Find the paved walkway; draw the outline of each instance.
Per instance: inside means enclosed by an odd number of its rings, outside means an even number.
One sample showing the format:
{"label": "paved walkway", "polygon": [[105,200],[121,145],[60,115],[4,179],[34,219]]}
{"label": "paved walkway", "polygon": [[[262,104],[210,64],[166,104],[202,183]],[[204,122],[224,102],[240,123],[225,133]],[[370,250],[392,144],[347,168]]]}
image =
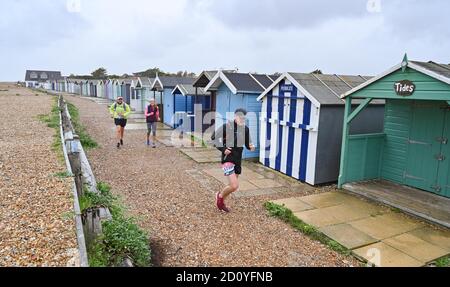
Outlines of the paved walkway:
{"label": "paved walkway", "polygon": [[[149,232],[155,266],[356,266],[360,263],[352,257],[340,255],[325,246],[290,228],[280,220],[270,217],[263,206],[265,202],[287,197],[307,195],[318,192],[323,192],[323,188],[315,189],[250,163],[245,163],[241,191],[234,195],[228,202],[232,209],[231,215],[218,212],[214,202],[215,193],[224,187],[223,180],[218,163],[197,163],[176,148],[162,144],[156,149],[145,147],[146,131],[129,129],[125,135],[125,146],[119,152],[115,146],[114,129],[113,124],[104,106],[76,97],[65,97],[80,108],[80,118],[90,135],[100,144],[99,148],[89,151],[88,156],[98,181],[110,182],[114,193],[119,195],[131,213],[139,219],[140,226]],[[130,119],[130,124],[137,123]]]}
{"label": "paved walkway", "polygon": [[294,215],[306,223],[316,227],[325,234],[349,249],[357,256],[377,266],[390,267],[410,267],[423,266],[435,260],[450,254],[450,230],[440,229],[382,206],[367,201],[355,196],[338,191],[303,197],[296,197],[273,201],[274,203],[285,206],[293,211]]}

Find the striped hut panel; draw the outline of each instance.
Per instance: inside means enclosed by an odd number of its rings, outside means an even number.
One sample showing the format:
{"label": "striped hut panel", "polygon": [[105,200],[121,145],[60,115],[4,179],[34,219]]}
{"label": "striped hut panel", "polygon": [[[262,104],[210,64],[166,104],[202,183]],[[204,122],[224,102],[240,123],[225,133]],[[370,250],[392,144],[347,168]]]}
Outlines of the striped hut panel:
{"label": "striped hut panel", "polygon": [[[317,141],[317,132],[314,131],[312,136],[309,130],[311,123],[318,121],[312,111],[316,110],[311,101],[302,95],[294,85],[285,80],[268,94],[264,101],[262,112],[261,125],[261,144],[265,146],[261,150],[260,158],[262,163],[267,166],[297,179],[309,182],[309,179],[314,179],[315,151],[316,147],[314,145]],[[291,87],[288,90],[279,88],[283,85]]]}
{"label": "striped hut panel", "polygon": [[268,110],[269,98],[271,98],[271,94],[270,92],[264,101],[263,101],[261,109],[260,118],[260,141],[259,139],[260,145],[260,163],[266,165],[266,161],[267,147],[269,144],[267,136],[267,132],[268,128],[267,127],[267,114]]}
{"label": "striped hut panel", "polygon": [[310,111],[310,126],[316,129],[309,131],[309,140],[308,147],[309,147],[307,164],[306,169],[306,177],[305,182],[314,185],[316,184],[315,180],[316,172],[315,173],[316,167],[317,148],[318,144],[318,134],[319,136],[318,130],[320,113],[320,109],[311,104]]}
{"label": "striped hut panel", "polygon": [[[279,152],[278,148],[279,144],[278,141],[279,133],[279,129],[276,121],[274,122],[269,122],[270,130],[270,144],[269,163],[269,167],[275,169],[276,169],[276,162],[277,156]],[[277,120],[278,118],[278,112],[277,110],[279,99],[274,93],[274,96],[272,97],[272,101],[270,117],[268,120]]]}

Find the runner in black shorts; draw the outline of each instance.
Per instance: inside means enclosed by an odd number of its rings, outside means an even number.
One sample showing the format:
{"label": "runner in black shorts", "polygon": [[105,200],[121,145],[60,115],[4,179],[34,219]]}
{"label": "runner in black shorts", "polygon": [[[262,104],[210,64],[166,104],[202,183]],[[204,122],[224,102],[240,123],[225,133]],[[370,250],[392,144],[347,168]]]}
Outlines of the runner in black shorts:
{"label": "runner in black shorts", "polygon": [[224,173],[228,178],[229,184],[223,191],[216,194],[216,204],[220,211],[229,212],[231,211],[225,204],[225,199],[234,192],[236,192],[239,188],[239,175],[242,174],[242,169],[241,165],[244,146],[253,152],[255,148],[251,142],[249,128],[245,125],[246,119],[247,111],[243,109],[238,109],[235,113],[235,120],[225,124],[221,127],[213,134],[212,139],[214,141],[216,148],[222,152],[222,166]]}
{"label": "runner in black shorts", "polygon": [[128,105],[124,102],[122,97],[119,97],[116,103],[112,104],[110,108],[110,113],[111,115],[114,119],[115,124],[117,128],[117,138],[118,140],[117,147],[119,150],[121,146],[123,146],[124,131],[127,124],[127,119],[131,112],[131,109],[129,105]]}
{"label": "runner in black shorts", "polygon": [[125,128],[127,124],[127,119],[114,119],[115,121],[115,125],[117,126],[121,126],[119,127]]}

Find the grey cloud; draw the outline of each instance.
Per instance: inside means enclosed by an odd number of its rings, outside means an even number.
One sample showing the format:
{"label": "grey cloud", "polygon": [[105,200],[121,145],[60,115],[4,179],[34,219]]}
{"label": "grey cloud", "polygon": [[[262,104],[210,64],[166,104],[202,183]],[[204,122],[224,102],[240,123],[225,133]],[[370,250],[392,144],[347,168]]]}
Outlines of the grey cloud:
{"label": "grey cloud", "polygon": [[66,0],[36,0],[32,1],[22,0],[15,1],[8,1],[2,2],[2,8],[0,11],[0,34],[5,41],[2,44],[3,48],[10,47],[17,49],[24,49],[31,45],[35,48],[50,44],[55,41],[59,41],[70,36],[81,28],[85,28],[86,24],[78,13],[69,13],[66,8]]}
{"label": "grey cloud", "polygon": [[[258,0],[260,1],[237,0],[215,1],[213,0],[208,3],[207,13],[225,24],[234,28],[257,28],[274,29],[297,28],[309,28],[333,19],[357,17],[361,17],[368,14],[367,8],[367,0],[354,0],[336,1],[324,0],[308,1],[286,0]],[[189,0],[191,9],[195,9],[205,3],[204,0]]]}
{"label": "grey cloud", "polygon": [[417,39],[432,38],[436,41],[446,41],[450,36],[450,1],[446,0],[431,0],[427,1],[419,0],[394,0],[388,1],[384,0],[382,3],[382,9],[381,13],[385,20],[384,26],[390,30],[395,39],[408,40]]}

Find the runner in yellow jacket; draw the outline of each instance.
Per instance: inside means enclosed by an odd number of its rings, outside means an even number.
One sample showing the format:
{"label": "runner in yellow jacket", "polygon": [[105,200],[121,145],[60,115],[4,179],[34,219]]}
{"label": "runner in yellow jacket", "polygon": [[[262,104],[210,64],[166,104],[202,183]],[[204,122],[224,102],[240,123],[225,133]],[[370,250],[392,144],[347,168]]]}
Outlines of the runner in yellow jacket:
{"label": "runner in yellow jacket", "polygon": [[114,118],[114,121],[117,128],[117,136],[118,140],[117,147],[119,150],[121,146],[123,146],[124,131],[127,124],[127,121],[128,117],[131,113],[131,109],[129,105],[128,105],[124,102],[122,97],[119,97],[115,103],[111,105],[110,110],[111,117]]}

